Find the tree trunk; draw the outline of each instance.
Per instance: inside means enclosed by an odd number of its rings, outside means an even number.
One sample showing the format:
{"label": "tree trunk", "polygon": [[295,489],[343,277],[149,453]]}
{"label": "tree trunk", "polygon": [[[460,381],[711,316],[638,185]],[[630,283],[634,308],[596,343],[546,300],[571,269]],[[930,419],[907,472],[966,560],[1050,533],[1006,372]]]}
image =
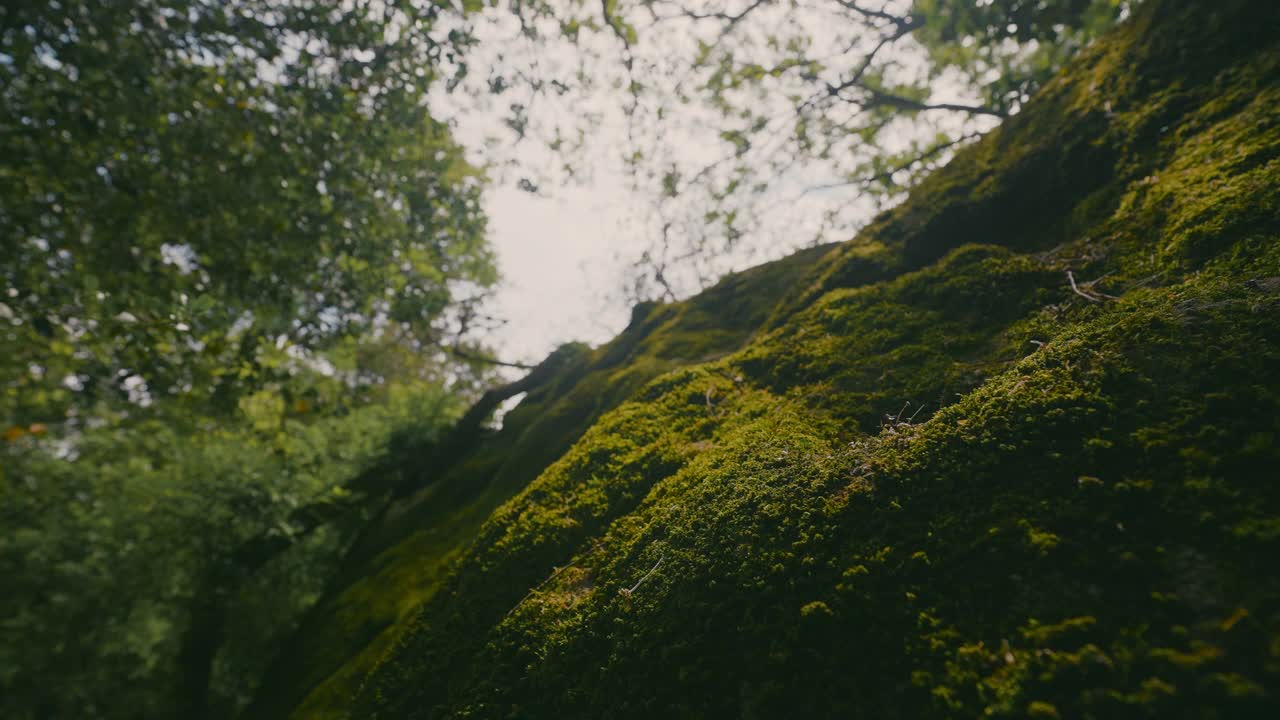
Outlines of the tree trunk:
{"label": "tree trunk", "polygon": [[198,593],[192,602],[189,623],[181,639],[178,658],[179,675],[176,706],[180,717],[190,720],[205,720],[213,716],[210,700],[210,688],[215,658],[224,641],[228,599],[224,595],[223,572],[211,571],[199,587]]}

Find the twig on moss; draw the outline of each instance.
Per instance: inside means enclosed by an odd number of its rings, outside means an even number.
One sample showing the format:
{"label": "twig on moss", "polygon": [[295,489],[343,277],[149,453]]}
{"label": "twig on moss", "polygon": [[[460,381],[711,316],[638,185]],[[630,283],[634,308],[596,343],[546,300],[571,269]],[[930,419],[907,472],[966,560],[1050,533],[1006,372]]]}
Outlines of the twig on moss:
{"label": "twig on moss", "polygon": [[910,405],[910,401],[906,401],[903,406],[897,414],[892,416],[892,418],[895,422],[899,421],[903,414]]}
{"label": "twig on moss", "polygon": [[922,411],[925,404],[920,405],[911,417],[906,420],[907,424],[912,424],[916,416]]}
{"label": "twig on moss", "polygon": [[531,597],[538,593],[541,589],[553,580],[566,569],[574,566],[573,562],[557,568],[554,572],[527,593],[521,600],[511,607],[504,617],[508,617],[521,605]]}
{"label": "twig on moss", "polygon": [[1100,291],[1094,287],[1113,273],[1109,272],[1093,280],[1080,283],[1080,286],[1090,293],[1098,297],[1113,300],[1117,300],[1120,298]]}
{"label": "twig on moss", "polygon": [[631,588],[623,589],[619,592],[625,596],[629,596],[635,592],[645,580],[647,580],[659,567],[665,558],[665,553],[664,553],[650,570],[635,583]]}
{"label": "twig on moss", "polygon": [[1160,278],[1168,273],[1168,270],[1164,270],[1133,282],[1127,288],[1131,289],[1145,286]]}
{"label": "twig on moss", "polygon": [[1066,274],[1070,283],[1071,289],[1078,295],[1091,302],[1101,302],[1101,298],[1088,294],[1080,289],[1077,284],[1073,272],[1067,269]]}

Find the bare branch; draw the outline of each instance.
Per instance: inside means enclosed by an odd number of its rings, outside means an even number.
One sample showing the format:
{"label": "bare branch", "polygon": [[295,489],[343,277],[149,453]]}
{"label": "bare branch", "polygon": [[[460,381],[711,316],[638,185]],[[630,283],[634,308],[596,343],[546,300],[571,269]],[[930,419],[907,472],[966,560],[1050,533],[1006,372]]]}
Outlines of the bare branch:
{"label": "bare branch", "polygon": [[1067,269],[1066,274],[1073,292],[1091,302],[1097,303],[1102,301],[1101,299],[1085,292],[1080,289],[1077,284],[1073,272]]}
{"label": "bare branch", "polygon": [[867,19],[878,20],[882,20],[899,27],[910,25],[915,21],[912,15],[904,16],[895,15],[882,10],[871,10],[863,7],[857,3],[850,0],[835,0],[838,4],[855,13],[862,16]]}
{"label": "bare branch", "polygon": [[645,581],[654,573],[665,559],[665,553],[659,557],[659,558],[655,565],[630,588],[620,590],[621,595],[629,596],[633,594],[641,585]]}
{"label": "bare branch", "polygon": [[750,14],[761,6],[765,5],[768,0],[756,0],[737,14],[731,14],[723,12],[699,13],[683,8],[681,13],[675,17],[685,17],[696,21],[714,19],[728,23],[721,33],[726,33]]}
{"label": "bare branch", "polygon": [[998,109],[987,107],[953,103],[927,103],[881,91],[872,90],[868,89],[870,105],[874,105],[892,107],[909,111],[924,111],[941,110],[979,115],[991,116],[1003,119],[1007,117],[1006,113]]}
{"label": "bare branch", "polygon": [[505,367],[527,370],[533,370],[536,366],[518,362],[502,360],[472,353],[463,349],[457,345],[445,347],[446,352],[462,360]]}
{"label": "bare branch", "polygon": [[[940,110],[978,115],[991,116],[1003,119],[1007,117],[1007,113],[1001,110],[985,106],[950,103],[928,103],[877,89],[865,84],[859,76],[843,82],[839,85],[829,85],[827,91],[829,95],[855,104],[865,109],[876,107],[890,107],[911,112],[918,112]],[[859,89],[866,95],[859,98],[843,98],[840,93],[849,89]]]}
{"label": "bare branch", "polygon": [[937,156],[949,149],[981,136],[981,133],[974,132],[959,136],[944,143],[940,143],[926,150],[908,161],[874,174],[846,181],[827,183],[808,187],[801,192],[801,196],[820,191],[855,185],[865,186],[880,181],[888,180],[895,174],[904,170],[910,170],[913,166]]}

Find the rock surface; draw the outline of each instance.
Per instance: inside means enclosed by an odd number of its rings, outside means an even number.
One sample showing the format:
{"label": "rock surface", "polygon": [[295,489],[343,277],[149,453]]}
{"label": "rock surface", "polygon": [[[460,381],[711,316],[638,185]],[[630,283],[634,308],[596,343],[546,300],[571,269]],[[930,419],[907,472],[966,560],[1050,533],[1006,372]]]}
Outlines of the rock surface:
{"label": "rock surface", "polygon": [[423,488],[396,503],[357,544],[342,575],[274,667],[250,715],[310,717],[1280,717],[1280,213],[1280,3],[1149,0],[1113,35],[1086,51],[1018,115],[958,156],[855,239],[740,273],[687,302],[639,307],[628,330],[603,348],[562,347],[553,378],[530,391],[497,431],[488,431],[415,469]]}

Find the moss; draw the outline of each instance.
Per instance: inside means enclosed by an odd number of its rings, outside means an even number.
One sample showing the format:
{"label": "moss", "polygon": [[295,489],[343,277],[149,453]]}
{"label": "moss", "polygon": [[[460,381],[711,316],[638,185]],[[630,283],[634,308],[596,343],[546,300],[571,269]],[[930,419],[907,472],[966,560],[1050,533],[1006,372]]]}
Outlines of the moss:
{"label": "moss", "polygon": [[734,358],[740,373],[778,392],[803,393],[809,405],[855,423],[863,432],[874,432],[890,416],[923,420],[1017,355],[1003,357],[989,347],[1016,318],[1045,304],[1056,289],[1058,275],[1034,260],[995,246],[964,246],[923,270],[903,274],[892,280],[856,288],[830,291],[779,329]]}
{"label": "moss", "polygon": [[580,345],[561,348],[566,359],[557,377],[531,393],[504,418],[504,426],[443,468],[416,466],[411,458],[406,473],[428,474],[422,491],[393,505],[373,523],[350,554],[339,577],[274,664],[247,717],[343,717],[363,677],[408,625],[413,609],[432,598],[458,555],[475,539],[487,517],[565,453],[603,413],[621,404],[651,379],[675,368],[727,354],[741,347],[762,323],[780,296],[830,250],[821,246],[729,277],[691,301],[664,305],[647,303],[637,309],[628,328],[614,341],[595,351]]}
{"label": "moss", "polygon": [[531,394],[503,428],[385,520],[308,632],[345,637],[319,653],[338,679],[314,692],[299,714],[317,713],[323,699],[343,708],[376,653],[389,646],[353,701],[356,717],[1270,717],[1280,708],[1280,576],[1280,487],[1269,470],[1280,465],[1280,243],[1274,38],[1257,29],[1280,18],[1280,6],[1262,2],[1188,3],[1148,0],[1114,36],[1090,49],[1019,116],[972,147],[853,241],[741,274],[685,304],[644,306],[615,343],[588,354],[554,389]]}
{"label": "moss", "polygon": [[[391,707],[448,697],[435,712],[488,714],[495,707],[519,707],[530,714],[645,716],[658,712],[695,716],[850,713],[910,717],[945,713],[1019,715],[1037,702],[1070,717],[1143,712],[1173,716],[1189,707],[1258,712],[1266,698],[1245,690],[1274,682],[1263,639],[1221,628],[1245,606],[1263,609],[1280,596],[1280,581],[1257,568],[1276,548],[1235,540],[1230,527],[1280,511],[1280,491],[1248,470],[1278,460],[1275,448],[1248,441],[1280,416],[1280,393],[1257,384],[1280,359],[1280,328],[1269,313],[1255,312],[1244,288],[1210,281],[1167,292],[1140,293],[1093,319],[1067,326],[1049,346],[1011,366],[924,423],[887,429],[849,445],[833,441],[839,429],[794,401],[737,383],[713,420],[698,392],[718,377],[714,371],[684,371],[650,386],[644,400],[613,412],[565,459],[496,516],[454,578],[455,598],[426,605],[414,635],[391,656],[404,681],[368,698]],[[661,454],[681,437],[696,443],[697,454],[657,477],[624,471],[640,455]],[[613,506],[612,493],[637,493],[636,481],[651,488],[637,505]],[[1232,402],[1204,401],[1206,386]],[[1193,321],[1180,310],[1190,302],[1201,309]],[[1212,343],[1213,353],[1175,352]]]}

